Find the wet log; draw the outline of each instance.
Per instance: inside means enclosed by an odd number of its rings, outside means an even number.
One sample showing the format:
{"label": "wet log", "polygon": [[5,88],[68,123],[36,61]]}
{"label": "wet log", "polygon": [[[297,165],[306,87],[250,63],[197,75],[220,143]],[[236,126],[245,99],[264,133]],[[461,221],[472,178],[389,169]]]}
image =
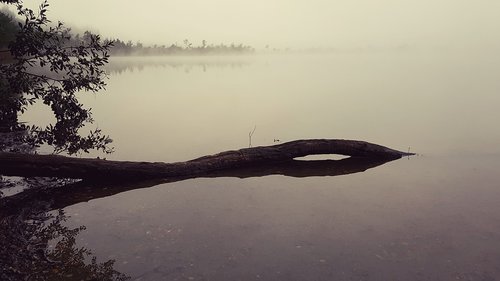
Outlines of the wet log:
{"label": "wet log", "polygon": [[0,153],[0,175],[31,177],[35,176],[46,177],[72,178],[101,181],[122,181],[146,179],[165,179],[179,177],[188,177],[237,168],[254,167],[289,161],[299,157],[321,154],[338,154],[355,157],[360,157],[376,159],[394,159],[413,154],[399,151],[375,144],[362,141],[331,139],[314,139],[310,140],[299,140],[271,146],[262,146],[224,152],[184,162],[171,163],[151,162],[113,161],[108,160],[88,158],[78,158],[55,155],[46,155],[7,153]]}

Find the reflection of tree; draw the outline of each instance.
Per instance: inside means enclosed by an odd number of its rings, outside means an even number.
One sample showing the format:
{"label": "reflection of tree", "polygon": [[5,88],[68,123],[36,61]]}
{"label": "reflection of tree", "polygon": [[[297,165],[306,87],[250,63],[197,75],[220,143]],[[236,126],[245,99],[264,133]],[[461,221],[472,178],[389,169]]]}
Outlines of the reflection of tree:
{"label": "reflection of tree", "polygon": [[[4,211],[0,216],[0,280],[128,280],[127,276],[113,269],[114,260],[108,260],[100,264],[88,249],[76,247],[76,237],[86,227],[82,226],[72,229],[63,225],[67,218],[63,211],[47,212],[50,204],[36,200],[12,212],[8,216]],[[39,186],[36,188],[48,188],[45,186]]]}
{"label": "reflection of tree", "polygon": [[137,71],[142,71],[146,68],[166,68],[181,71],[188,73],[193,70],[200,69],[205,72],[209,69],[220,69],[224,68],[235,69],[241,68],[248,65],[250,62],[243,60],[225,60],[221,61],[201,60],[180,59],[178,58],[153,60],[146,58],[144,59],[137,57],[131,59],[127,58],[117,58],[112,60],[109,64],[105,66],[106,72],[110,74],[119,74]]}

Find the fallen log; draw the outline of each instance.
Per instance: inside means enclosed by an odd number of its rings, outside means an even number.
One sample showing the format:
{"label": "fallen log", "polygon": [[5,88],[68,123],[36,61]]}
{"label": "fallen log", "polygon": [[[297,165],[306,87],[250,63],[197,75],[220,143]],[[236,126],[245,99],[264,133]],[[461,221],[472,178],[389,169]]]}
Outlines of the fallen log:
{"label": "fallen log", "polygon": [[80,179],[104,181],[120,181],[162,178],[188,177],[236,168],[255,167],[276,163],[290,161],[298,157],[321,154],[338,154],[355,157],[364,157],[376,159],[395,159],[414,154],[399,151],[375,144],[362,141],[329,139],[314,139],[312,140],[298,140],[277,145],[256,147],[224,152],[218,154],[207,156],[184,162],[171,163],[149,162],[114,161],[89,158],[77,158],[55,155],[46,155],[7,153],[0,153],[0,175],[6,176],[75,178]]}

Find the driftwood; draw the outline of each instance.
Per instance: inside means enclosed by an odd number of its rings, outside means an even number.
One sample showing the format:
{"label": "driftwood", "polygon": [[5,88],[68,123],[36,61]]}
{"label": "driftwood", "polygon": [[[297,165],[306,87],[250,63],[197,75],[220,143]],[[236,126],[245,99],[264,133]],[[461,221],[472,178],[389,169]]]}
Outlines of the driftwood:
{"label": "driftwood", "polygon": [[277,145],[256,147],[224,152],[218,154],[207,156],[184,162],[170,163],[148,162],[113,161],[89,158],[77,158],[54,155],[46,155],[7,153],[0,153],[0,175],[30,177],[34,176],[84,179],[89,180],[109,181],[122,180],[164,179],[180,177],[188,177],[237,168],[257,167],[270,164],[290,161],[298,157],[320,154],[338,154],[355,157],[378,159],[396,159],[412,154],[395,150],[382,146],[362,141],[346,140],[335,140],[317,139],[315,140],[298,140]]}

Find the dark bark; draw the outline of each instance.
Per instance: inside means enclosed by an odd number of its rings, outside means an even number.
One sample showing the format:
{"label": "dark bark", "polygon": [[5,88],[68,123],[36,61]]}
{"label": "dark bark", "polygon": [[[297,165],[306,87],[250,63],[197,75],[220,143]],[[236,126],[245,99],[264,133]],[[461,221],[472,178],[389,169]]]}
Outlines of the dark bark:
{"label": "dark bark", "polygon": [[118,161],[84,158],[76,158],[54,155],[19,154],[13,153],[0,153],[0,175],[29,177],[36,176],[49,177],[72,178],[103,181],[102,180],[116,181],[150,179],[164,179],[180,177],[190,177],[229,169],[255,167],[289,161],[299,157],[318,154],[335,154],[376,159],[395,159],[412,154],[395,150],[382,146],[362,141],[346,140],[333,140],[318,139],[314,140],[298,140],[277,145],[256,147],[224,152],[218,154],[207,156],[184,162],[171,163]]}

